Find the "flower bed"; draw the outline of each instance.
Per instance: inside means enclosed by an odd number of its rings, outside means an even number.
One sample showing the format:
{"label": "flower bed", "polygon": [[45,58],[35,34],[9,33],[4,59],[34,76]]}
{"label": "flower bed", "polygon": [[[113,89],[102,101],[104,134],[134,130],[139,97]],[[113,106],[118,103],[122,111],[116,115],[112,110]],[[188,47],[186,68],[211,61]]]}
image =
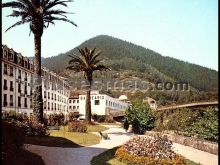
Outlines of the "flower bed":
{"label": "flower bed", "polygon": [[173,152],[172,147],[172,142],[165,137],[163,136],[158,136],[158,135],[153,137],[141,136],[137,136],[131,139],[118,149],[115,154],[116,158],[120,161],[125,162],[129,164],[134,164],[143,165],[141,164],[148,165],[155,165],[153,164],[162,165],[169,165],[173,164],[180,165],[185,165],[187,164],[185,159],[181,156]]}

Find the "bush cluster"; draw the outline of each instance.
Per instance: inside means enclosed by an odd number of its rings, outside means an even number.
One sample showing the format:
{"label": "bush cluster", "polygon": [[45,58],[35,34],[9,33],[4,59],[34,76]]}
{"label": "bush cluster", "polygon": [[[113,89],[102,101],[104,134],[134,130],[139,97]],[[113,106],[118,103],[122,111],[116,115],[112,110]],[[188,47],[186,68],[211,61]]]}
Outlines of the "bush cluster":
{"label": "bush cluster", "polygon": [[154,130],[159,131],[169,130],[173,130],[177,134],[191,137],[195,137],[207,140],[209,140],[217,142],[218,140],[218,109],[211,108],[211,109],[204,110],[198,109],[193,110],[191,109],[182,109],[176,110],[172,112],[168,111],[157,112],[156,115],[156,121]]}
{"label": "bush cluster", "polygon": [[92,119],[96,122],[100,122],[113,123],[115,122],[114,119],[113,120],[110,116],[106,115],[102,115],[92,114]]}
{"label": "bush cluster", "polygon": [[53,126],[57,124],[60,126],[61,125],[65,125],[66,124],[64,114],[62,113],[58,114],[51,114],[48,116],[47,123],[48,126]]}
{"label": "bush cluster", "polygon": [[71,121],[73,122],[69,122],[68,125],[68,131],[73,132],[77,132],[86,133],[87,132],[87,128],[86,123],[85,123],[81,121]]}
{"label": "bush cluster", "polygon": [[115,155],[116,157],[119,161],[134,165],[174,165],[172,164],[179,165],[187,165],[187,164],[184,158],[178,155],[176,155],[174,159],[170,160],[164,159],[156,159],[146,156],[139,156],[131,154],[122,147],[121,147],[116,151]]}
{"label": "bush cluster", "polygon": [[126,121],[130,124],[132,124],[133,132],[136,134],[144,134],[146,130],[147,131],[151,130],[154,128],[154,124],[155,118],[153,113],[151,109],[148,104],[144,104],[141,102],[134,102],[131,107],[129,107],[126,111],[125,121]]}
{"label": "bush cluster", "polygon": [[13,159],[17,152],[19,152],[20,149],[23,144],[24,140],[24,134],[23,129],[20,128],[14,124],[7,122],[3,121],[2,124],[2,162],[3,164],[6,163],[12,159]]}
{"label": "bush cluster", "polygon": [[120,160],[121,161],[132,164],[139,164],[137,165],[145,164],[154,165],[152,164],[162,165],[175,164],[179,164],[183,165],[186,164],[184,158],[176,154],[172,149],[172,142],[169,140],[164,136],[161,136],[157,135],[152,137],[144,136],[137,136],[133,138],[128,141],[116,151],[116,158]]}

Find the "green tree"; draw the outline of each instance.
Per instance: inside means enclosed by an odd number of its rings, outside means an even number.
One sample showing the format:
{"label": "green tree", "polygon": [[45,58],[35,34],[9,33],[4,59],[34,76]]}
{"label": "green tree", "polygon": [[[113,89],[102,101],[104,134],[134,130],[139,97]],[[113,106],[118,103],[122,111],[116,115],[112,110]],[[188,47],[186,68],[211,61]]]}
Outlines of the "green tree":
{"label": "green tree", "polygon": [[141,102],[136,102],[132,103],[132,106],[127,109],[125,114],[126,114],[125,118],[128,122],[134,126],[135,126],[134,131],[135,132],[142,134],[147,130],[150,130],[154,128],[154,124],[155,118],[154,114],[152,110],[149,106],[148,104],[144,104]]}
{"label": "green tree", "polygon": [[103,61],[97,57],[99,57],[102,51],[95,53],[96,48],[90,49],[89,50],[86,46],[85,49],[80,49],[78,48],[80,55],[76,56],[69,56],[72,58],[69,62],[69,66],[66,68],[72,70],[75,72],[83,72],[84,74],[84,78],[88,81],[88,85],[86,99],[86,114],[85,118],[87,123],[90,124],[91,122],[91,105],[90,96],[93,79],[93,75],[94,71],[104,71],[111,70],[111,69],[103,64],[102,63]]}
{"label": "green tree", "polygon": [[57,9],[58,6],[63,6],[67,7],[67,2],[71,2],[71,0],[63,0],[65,1],[59,0],[18,0],[9,2],[2,4],[2,8],[9,7],[13,9],[12,14],[11,14],[7,16],[14,17],[19,17],[22,19],[8,28],[6,31],[10,30],[12,28],[16,27],[16,26],[28,23],[30,28],[30,33],[32,32],[34,34],[35,54],[34,66],[35,80],[33,100],[33,111],[37,121],[43,123],[43,101],[42,96],[41,63],[41,38],[44,30],[46,27],[47,29],[50,24],[56,25],[54,21],[61,21],[68,22],[75,26],[76,26],[76,24],[68,19],[67,20],[66,14],[68,14],[68,12],[61,10]]}

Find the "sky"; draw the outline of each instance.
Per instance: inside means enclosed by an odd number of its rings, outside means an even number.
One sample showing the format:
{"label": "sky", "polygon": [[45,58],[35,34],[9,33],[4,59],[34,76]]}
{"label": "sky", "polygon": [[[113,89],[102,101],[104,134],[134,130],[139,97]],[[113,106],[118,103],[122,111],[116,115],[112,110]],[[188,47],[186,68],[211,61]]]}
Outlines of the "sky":
{"label": "sky", "polygon": [[[56,26],[52,25],[45,29],[42,38],[42,57],[49,57],[54,56],[68,51],[81,44],[82,42],[98,35],[107,35],[131,42],[138,45],[154,50],[164,56],[168,56],[210,68],[218,71],[218,0],[74,0],[74,2],[68,4],[68,8],[60,7],[75,14],[68,15],[68,18],[76,23],[78,27],[72,26],[71,24],[63,22],[56,22]],[[34,56],[34,49],[33,34],[29,35],[29,24],[18,26],[6,32],[4,31],[12,24],[19,20],[19,18],[5,17],[13,11],[8,8],[3,8],[2,13],[2,43],[27,57]],[[12,0],[2,0],[3,3]]]}

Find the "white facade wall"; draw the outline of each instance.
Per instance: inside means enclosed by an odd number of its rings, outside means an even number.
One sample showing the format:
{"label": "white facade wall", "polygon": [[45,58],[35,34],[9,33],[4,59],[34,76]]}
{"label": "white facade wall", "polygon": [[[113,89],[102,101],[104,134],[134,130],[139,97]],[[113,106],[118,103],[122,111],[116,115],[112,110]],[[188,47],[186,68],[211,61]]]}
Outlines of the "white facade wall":
{"label": "white facade wall", "polygon": [[[128,103],[121,101],[116,98],[113,98],[107,95],[103,94],[91,94],[91,110],[92,114],[103,115],[107,115],[109,114],[109,110],[114,111],[121,111],[125,110],[128,106]],[[86,95],[79,95],[79,114],[85,115],[86,97]],[[71,105],[73,105],[73,103],[69,103],[69,107]],[[70,112],[70,109],[69,110]]]}
{"label": "white facade wall", "polygon": [[[27,58],[22,56],[22,55],[17,53],[3,45],[2,50],[3,54],[1,58],[2,68],[2,110],[7,111],[13,110],[19,113],[25,113],[30,116],[33,112],[32,106],[33,82],[34,66],[32,61]],[[43,101],[46,105],[44,105],[44,114],[59,113],[63,113],[67,115],[68,111],[68,106],[67,108],[68,103],[69,91],[69,86],[63,78],[57,75],[53,72],[51,72],[45,68],[42,68],[42,72],[45,74],[42,77],[42,91]],[[13,91],[10,90],[10,82],[12,82]],[[49,83],[47,87],[44,86],[46,82]],[[50,94],[50,98],[48,98],[48,91]],[[57,88],[52,89],[52,85]],[[46,92],[46,97],[44,97],[44,92]],[[13,69],[12,73],[9,71]],[[20,104],[18,103],[20,98]],[[51,108],[53,103],[53,109]],[[52,97],[52,92],[53,94],[53,100]],[[4,86],[4,81],[6,83]],[[20,85],[20,90],[18,89]],[[54,98],[56,94],[56,99]],[[26,104],[24,103],[26,99]]]}

